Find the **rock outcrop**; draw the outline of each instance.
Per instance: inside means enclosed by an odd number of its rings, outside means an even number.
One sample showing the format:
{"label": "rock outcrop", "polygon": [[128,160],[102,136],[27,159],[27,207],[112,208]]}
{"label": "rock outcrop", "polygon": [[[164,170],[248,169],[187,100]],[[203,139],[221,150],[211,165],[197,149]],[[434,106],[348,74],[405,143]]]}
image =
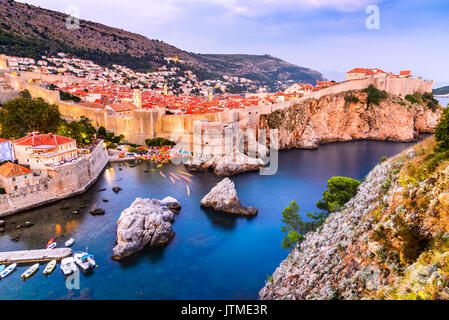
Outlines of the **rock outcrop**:
{"label": "rock outcrop", "polygon": [[219,183],[214,187],[211,190],[201,201],[200,203],[202,207],[209,207],[219,211],[225,212],[238,215],[251,216],[255,216],[258,212],[257,208],[251,207],[246,207],[241,204],[236,191],[234,183],[229,178],[225,178]]}
{"label": "rock outcrop", "polygon": [[205,171],[210,170],[214,172],[214,174],[225,176],[229,176],[245,172],[258,170],[264,167],[265,165],[263,160],[259,158],[253,158],[246,155],[237,151],[233,151],[232,153],[222,156],[213,156],[209,158],[202,160],[197,161],[199,164],[192,163],[186,164],[186,168],[190,171]]}
{"label": "rock outcrop", "polygon": [[300,102],[296,105],[289,108],[277,110],[269,114],[260,116],[260,129],[279,129],[279,149],[294,148],[317,148],[319,144],[338,141],[346,141],[364,139],[400,141],[413,141],[418,132],[433,132],[439,121],[441,110],[433,111],[425,106],[413,104],[396,96],[388,94],[385,100],[380,101],[379,105],[366,103],[367,94],[360,91],[350,91],[333,95],[327,95],[317,99],[309,99]]}
{"label": "rock outcrop", "polygon": [[397,156],[382,163],[372,170],[360,186],[357,195],[346,204],[341,211],[332,213],[318,230],[307,234],[304,239],[279,266],[259,294],[259,299],[449,299],[446,281],[449,277],[449,227],[447,223],[447,214],[449,210],[449,198],[446,186],[449,182],[449,160],[441,160],[438,166],[429,166],[435,144],[432,137]]}
{"label": "rock outcrop", "polygon": [[[112,259],[119,260],[130,256],[147,247],[156,247],[166,245],[175,235],[171,224],[174,220],[174,211],[180,212],[174,208],[180,208],[179,204],[174,198],[168,197],[162,201],[138,198],[133,202],[131,206],[123,211],[118,221],[117,236],[117,241],[116,245],[113,249],[113,254]],[[168,206],[169,204],[173,209],[173,212]]]}

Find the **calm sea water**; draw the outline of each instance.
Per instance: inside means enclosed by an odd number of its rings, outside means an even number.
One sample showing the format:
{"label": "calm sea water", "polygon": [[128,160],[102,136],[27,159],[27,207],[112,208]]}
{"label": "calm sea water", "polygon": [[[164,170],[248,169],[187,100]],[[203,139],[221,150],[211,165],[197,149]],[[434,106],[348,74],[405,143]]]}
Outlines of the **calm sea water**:
{"label": "calm sea water", "polygon": [[[293,200],[297,200],[303,214],[307,210],[313,210],[315,203],[319,200],[329,178],[338,175],[361,179],[385,156],[393,156],[412,144],[368,141],[322,145],[319,150],[293,150],[280,152],[279,172],[273,176],[260,176],[256,173],[249,173],[233,177],[242,204],[259,208],[259,215],[251,219],[235,217],[201,209],[199,205],[200,199],[221,179],[209,173],[194,174],[190,197],[186,195],[185,183],[173,184],[160,176],[159,170],[147,162],[134,167],[113,165],[86,194],[45,207],[6,218],[7,232],[0,236],[0,251],[43,248],[53,236],[60,246],[70,237],[76,238],[74,250],[86,249],[94,254],[98,267],[91,276],[80,276],[80,290],[68,291],[59,265],[55,272],[47,278],[42,275],[43,267],[30,279],[23,281],[19,276],[28,266],[20,266],[12,275],[0,281],[0,299],[257,299],[258,292],[264,284],[267,274],[271,274],[288,253],[279,246],[282,238],[281,227],[281,211]],[[110,259],[115,239],[116,223],[120,213],[138,197],[161,199],[170,195],[179,200],[183,207],[173,226],[177,236],[167,247],[156,251],[147,251],[124,263],[115,262]],[[96,206],[106,209],[106,216],[92,216],[87,212]],[[16,230],[13,221],[18,225],[30,220],[36,225],[31,228]],[[163,168],[165,174],[184,167],[171,165]],[[87,205],[80,215],[74,216],[70,212],[79,209],[80,205]],[[124,190],[116,194],[110,189],[118,184]],[[22,239],[17,243],[9,240],[19,235]],[[111,200],[106,204],[103,199]]]}
{"label": "calm sea water", "polygon": [[445,107],[449,104],[449,98],[437,98],[437,100],[439,100],[441,105]]}

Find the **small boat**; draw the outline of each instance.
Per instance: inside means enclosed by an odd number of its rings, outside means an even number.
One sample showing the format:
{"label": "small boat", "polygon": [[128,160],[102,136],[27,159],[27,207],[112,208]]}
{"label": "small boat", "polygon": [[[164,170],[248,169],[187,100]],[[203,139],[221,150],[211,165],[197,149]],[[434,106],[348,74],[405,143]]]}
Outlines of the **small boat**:
{"label": "small boat", "polygon": [[47,249],[50,250],[54,249],[57,245],[57,244],[58,243],[54,242],[48,246]]}
{"label": "small boat", "polygon": [[169,174],[178,181],[180,181],[180,178],[179,177],[172,173]]}
{"label": "small boat", "polygon": [[181,176],[181,178],[190,183],[192,183],[191,179],[188,178],[184,176]]}
{"label": "small boat", "polygon": [[178,170],[176,171],[180,173],[180,174],[192,177],[194,176],[184,171]]}
{"label": "small boat", "polygon": [[53,260],[49,262],[45,268],[43,272],[44,275],[48,275],[52,273],[54,270],[56,266],[57,262],[56,260]]}
{"label": "small boat", "polygon": [[46,247],[48,247],[54,242],[54,238],[51,238],[47,244]]}
{"label": "small boat", "polygon": [[186,185],[187,194],[190,198],[190,189],[188,185]]}
{"label": "small boat", "polygon": [[60,268],[65,276],[69,275],[78,271],[78,268],[73,257],[69,257],[69,258],[62,259],[61,263]]}
{"label": "small boat", "polygon": [[170,177],[170,181],[171,180],[173,184],[176,184],[175,179],[174,181],[173,177]]}
{"label": "small boat", "polygon": [[69,247],[73,245],[75,241],[73,238],[71,238],[65,242],[65,247]]}
{"label": "small boat", "polygon": [[17,266],[17,264],[15,263],[11,265],[10,265],[7,267],[1,272],[0,271],[0,276],[1,278],[5,278],[7,276],[12,272],[14,271]]}
{"label": "small boat", "polygon": [[36,263],[29,268],[21,275],[22,279],[27,279],[31,277],[38,269],[40,264]]}
{"label": "small boat", "polygon": [[166,175],[161,172],[163,171],[160,171],[160,175],[165,179],[166,179]]}
{"label": "small boat", "polygon": [[78,252],[74,254],[74,259],[76,263],[79,267],[82,272],[85,273],[92,271],[95,268],[96,264],[93,255],[89,254],[85,252]]}
{"label": "small boat", "polygon": [[5,268],[7,266],[3,265],[0,265],[0,272],[2,272]]}

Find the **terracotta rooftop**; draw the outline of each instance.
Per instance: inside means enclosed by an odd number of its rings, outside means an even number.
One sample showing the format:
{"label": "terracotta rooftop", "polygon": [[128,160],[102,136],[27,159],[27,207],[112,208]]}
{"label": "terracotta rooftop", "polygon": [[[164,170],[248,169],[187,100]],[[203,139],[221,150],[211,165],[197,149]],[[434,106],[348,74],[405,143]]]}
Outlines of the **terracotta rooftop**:
{"label": "terracotta rooftop", "polygon": [[8,141],[10,141],[2,138],[1,138],[0,139],[0,143],[3,143]]}
{"label": "terracotta rooftop", "polygon": [[6,177],[14,177],[18,176],[32,173],[32,171],[31,170],[11,162],[8,162],[0,166],[0,175]]}
{"label": "terracotta rooftop", "polygon": [[15,141],[14,140],[14,144],[24,146],[34,146],[32,147],[41,146],[55,146],[72,142],[76,141],[73,139],[53,134],[31,134]]}

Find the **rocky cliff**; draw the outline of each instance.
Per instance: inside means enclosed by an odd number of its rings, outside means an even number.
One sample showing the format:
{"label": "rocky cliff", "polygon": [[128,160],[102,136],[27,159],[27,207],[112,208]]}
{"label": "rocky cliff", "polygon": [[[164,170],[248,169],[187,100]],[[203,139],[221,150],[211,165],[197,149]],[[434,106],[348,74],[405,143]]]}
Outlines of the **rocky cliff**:
{"label": "rocky cliff", "polygon": [[279,129],[279,149],[296,147],[301,148],[316,148],[322,143],[363,139],[402,141],[412,141],[418,132],[432,132],[438,123],[441,111],[433,111],[425,106],[411,103],[398,97],[389,94],[379,104],[367,103],[367,94],[361,91],[349,91],[337,94],[324,96],[318,99],[310,99],[303,101],[289,108],[281,109],[266,115],[262,115],[260,119],[260,127],[266,129]]}
{"label": "rocky cliff", "polygon": [[307,234],[303,242],[292,251],[276,270],[259,295],[261,299],[449,299],[449,291],[447,285],[449,278],[449,193],[447,189],[449,182],[449,153],[434,153],[435,139],[430,138],[397,156],[378,165],[366,178],[359,188],[356,196],[345,205],[341,211],[331,214],[326,221],[317,231]]}

